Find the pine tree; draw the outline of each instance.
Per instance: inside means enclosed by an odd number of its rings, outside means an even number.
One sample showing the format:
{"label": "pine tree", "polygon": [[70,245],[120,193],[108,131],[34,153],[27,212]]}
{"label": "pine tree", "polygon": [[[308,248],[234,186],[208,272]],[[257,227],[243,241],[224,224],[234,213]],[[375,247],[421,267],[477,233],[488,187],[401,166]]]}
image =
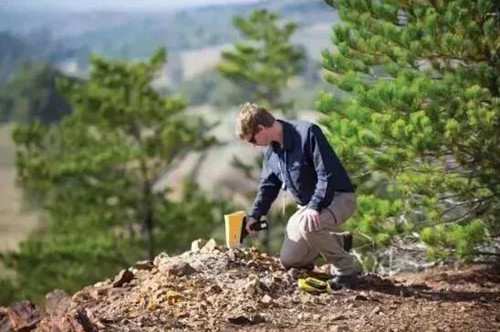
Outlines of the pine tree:
{"label": "pine tree", "polygon": [[71,111],[69,104],[56,92],[56,79],[64,76],[47,64],[31,62],[25,62],[22,66],[5,85],[0,85],[0,122],[26,122],[30,123],[37,120],[45,124],[56,122]]}
{"label": "pine tree", "polygon": [[498,172],[500,165],[499,117],[500,113],[499,84],[500,63],[499,54],[500,36],[499,11],[494,1],[368,1],[328,0],[339,12],[342,22],[333,26],[333,40],[337,51],[322,53],[326,80],[345,92],[339,99],[324,91],[317,99],[317,109],[325,115],[321,123],[330,131],[329,139],[359,185],[359,213],[348,225],[375,247],[415,242],[425,244],[432,257],[450,257],[471,258],[477,251],[477,246],[500,234],[500,226],[498,222],[500,184]]}
{"label": "pine tree", "polygon": [[287,114],[292,115],[291,104],[281,100],[281,93],[287,86],[291,77],[299,72],[304,55],[302,49],[290,43],[290,38],[298,26],[293,22],[280,23],[280,14],[262,9],[256,9],[250,13],[248,17],[235,16],[234,24],[243,38],[235,43],[234,49],[221,52],[222,60],[218,67],[219,71],[244,91],[249,101],[257,103],[269,109],[281,109]]}
{"label": "pine tree", "polygon": [[160,250],[178,251],[187,247],[186,239],[209,236],[216,222],[222,220],[220,204],[202,193],[193,181],[185,184],[181,202],[167,201],[166,194],[173,183],[164,188],[157,187],[158,179],[168,173],[190,151],[206,148],[215,141],[206,132],[209,128],[201,119],[189,118],[184,111],[184,103],[180,97],[162,97],[151,87],[155,75],[164,65],[166,56],[164,49],[158,49],[147,61],[132,63],[108,60],[93,55],[90,62],[90,78],[83,82],[59,81],[60,88],[70,101],[75,110],[55,127],[45,127],[38,122],[17,127],[13,134],[16,145],[16,164],[19,181],[25,191],[36,197],[46,212],[46,221],[42,233],[33,235],[21,245],[20,250],[5,257],[4,261],[17,271],[19,287],[27,297],[35,298],[56,287],[71,291],[114,274],[119,270],[146,256],[150,258]]}

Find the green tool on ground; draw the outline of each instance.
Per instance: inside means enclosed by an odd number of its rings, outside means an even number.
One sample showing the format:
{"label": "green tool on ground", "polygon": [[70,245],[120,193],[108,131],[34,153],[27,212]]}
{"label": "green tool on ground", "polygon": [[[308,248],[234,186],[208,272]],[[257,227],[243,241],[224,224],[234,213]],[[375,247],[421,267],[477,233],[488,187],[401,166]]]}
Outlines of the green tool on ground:
{"label": "green tool on ground", "polygon": [[298,281],[298,285],[299,289],[307,292],[314,293],[318,293],[329,292],[330,290],[328,283],[322,280],[310,277],[306,277],[308,278],[299,278]]}

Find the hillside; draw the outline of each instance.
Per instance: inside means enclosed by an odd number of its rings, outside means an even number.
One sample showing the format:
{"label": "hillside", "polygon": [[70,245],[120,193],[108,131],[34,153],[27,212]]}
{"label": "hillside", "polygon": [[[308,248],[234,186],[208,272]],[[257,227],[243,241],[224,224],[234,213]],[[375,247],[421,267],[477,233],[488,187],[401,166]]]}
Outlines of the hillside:
{"label": "hillside", "polygon": [[[254,8],[266,8],[280,12],[286,20],[294,19],[300,25],[293,42],[303,45],[313,59],[319,59],[321,50],[330,46],[330,25],[338,20],[338,15],[321,0],[307,1],[281,1],[262,1],[258,3],[225,5],[213,5],[173,11],[161,11],[147,10],[134,12],[130,11],[92,11],[88,12],[40,11],[30,12],[8,11],[8,7],[0,11],[0,34],[6,30],[9,36],[26,46],[20,51],[16,50],[21,46],[1,43],[10,52],[21,52],[23,56],[33,60],[46,61],[72,75],[85,75],[89,54],[94,52],[104,56],[129,60],[134,60],[146,57],[159,46],[165,46],[169,54],[189,58],[190,54],[199,50],[211,50],[234,42],[238,35],[232,23],[233,15],[246,15]],[[13,66],[12,61],[0,53],[0,61]],[[0,78],[5,80],[6,76],[0,70]],[[203,61],[203,56],[197,56],[197,61]],[[185,71],[190,71],[191,66],[184,66]]]}
{"label": "hillside", "polygon": [[43,311],[26,301],[2,309],[4,317],[0,317],[0,331],[192,331],[273,331],[277,330],[296,331],[497,331],[500,327],[500,280],[498,270],[483,266],[471,266],[458,269],[436,268],[423,273],[398,275],[390,278],[369,274],[363,276],[357,289],[318,294],[307,293],[297,289],[297,278],[307,276],[327,278],[324,267],[316,267],[314,271],[296,270],[285,271],[280,267],[278,259],[261,252],[257,248],[227,249],[212,241],[194,241],[192,250],[175,257],[162,253],[152,262],[138,262],[134,267],[124,270],[116,277],[85,288],[70,297],[62,291],[55,291],[47,295]]}

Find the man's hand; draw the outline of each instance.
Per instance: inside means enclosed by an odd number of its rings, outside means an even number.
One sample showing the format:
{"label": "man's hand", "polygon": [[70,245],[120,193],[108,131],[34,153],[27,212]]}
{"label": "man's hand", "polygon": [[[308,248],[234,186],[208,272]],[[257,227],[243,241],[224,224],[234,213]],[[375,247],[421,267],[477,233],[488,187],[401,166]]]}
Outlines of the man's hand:
{"label": "man's hand", "polygon": [[312,232],[313,231],[318,231],[321,225],[320,223],[319,212],[313,209],[309,208],[305,209],[301,216],[301,222],[304,222],[306,231]]}
{"label": "man's hand", "polygon": [[256,232],[252,230],[251,231],[250,226],[258,221],[251,217],[247,217],[246,225],[245,228],[248,234],[248,236],[251,236]]}

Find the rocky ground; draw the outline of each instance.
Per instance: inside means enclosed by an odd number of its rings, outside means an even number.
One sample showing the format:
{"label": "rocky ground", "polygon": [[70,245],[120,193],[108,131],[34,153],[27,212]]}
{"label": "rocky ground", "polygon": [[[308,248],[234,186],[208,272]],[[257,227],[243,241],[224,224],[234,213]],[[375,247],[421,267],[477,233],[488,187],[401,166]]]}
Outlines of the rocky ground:
{"label": "rocky ground", "polygon": [[455,269],[442,267],[415,274],[400,274],[390,278],[371,274],[364,275],[357,289],[318,294],[307,293],[297,288],[297,278],[305,276],[328,278],[325,267],[309,272],[304,270],[283,271],[277,258],[260,252],[255,248],[229,250],[212,242],[197,241],[191,250],[174,258],[162,253],[152,262],[138,262],[135,266],[123,271],[116,277],[85,288],[71,296],[59,290],[48,294],[44,308],[39,308],[25,301],[0,310],[0,332],[9,331],[233,331],[449,331],[500,331],[500,271],[492,266],[475,265]]}

